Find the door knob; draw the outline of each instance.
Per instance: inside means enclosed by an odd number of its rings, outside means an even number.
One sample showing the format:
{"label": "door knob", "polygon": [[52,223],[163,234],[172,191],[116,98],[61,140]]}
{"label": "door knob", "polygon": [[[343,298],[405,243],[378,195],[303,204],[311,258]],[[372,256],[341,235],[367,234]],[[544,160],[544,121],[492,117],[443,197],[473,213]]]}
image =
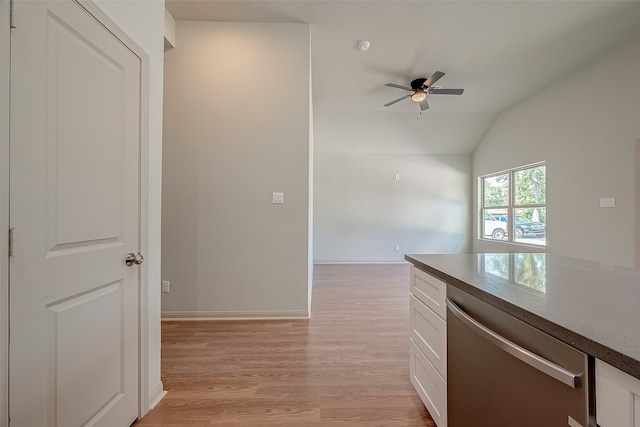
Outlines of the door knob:
{"label": "door knob", "polygon": [[139,265],[143,263],[144,262],[144,258],[140,253],[136,254],[132,253],[130,253],[126,256],[125,260],[125,264],[128,266],[132,266],[134,264]]}

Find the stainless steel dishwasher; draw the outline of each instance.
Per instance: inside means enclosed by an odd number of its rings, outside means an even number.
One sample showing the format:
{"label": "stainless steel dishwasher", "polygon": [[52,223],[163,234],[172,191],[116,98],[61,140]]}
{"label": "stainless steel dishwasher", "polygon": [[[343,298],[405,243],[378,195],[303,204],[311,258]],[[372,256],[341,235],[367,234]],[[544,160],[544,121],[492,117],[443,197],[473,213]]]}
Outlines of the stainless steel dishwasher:
{"label": "stainless steel dishwasher", "polygon": [[589,391],[595,367],[593,358],[468,294],[448,284],[447,298],[447,375],[448,427],[561,427],[596,427],[595,416],[595,402]]}

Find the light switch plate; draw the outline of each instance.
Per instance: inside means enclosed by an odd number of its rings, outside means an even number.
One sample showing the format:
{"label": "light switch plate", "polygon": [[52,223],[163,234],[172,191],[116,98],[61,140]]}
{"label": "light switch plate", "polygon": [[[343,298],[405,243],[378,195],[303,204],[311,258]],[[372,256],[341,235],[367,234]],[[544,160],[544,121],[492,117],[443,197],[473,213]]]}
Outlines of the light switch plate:
{"label": "light switch plate", "polygon": [[615,207],[615,198],[600,198],[600,207],[603,208],[611,208]]}

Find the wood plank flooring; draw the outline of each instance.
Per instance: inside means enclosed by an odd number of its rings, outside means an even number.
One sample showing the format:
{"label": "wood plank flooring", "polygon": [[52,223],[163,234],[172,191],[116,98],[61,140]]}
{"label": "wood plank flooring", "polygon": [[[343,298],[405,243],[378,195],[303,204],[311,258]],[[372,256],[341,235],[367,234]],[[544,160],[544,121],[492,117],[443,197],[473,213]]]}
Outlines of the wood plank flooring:
{"label": "wood plank flooring", "polygon": [[170,321],[162,323],[162,380],[168,395],[144,418],[134,423],[135,427],[163,426],[168,427],[231,426],[377,427],[387,426],[400,427],[435,426],[409,380],[408,351],[409,305],[409,265],[392,264],[388,265],[315,265],[311,320],[233,321]]}

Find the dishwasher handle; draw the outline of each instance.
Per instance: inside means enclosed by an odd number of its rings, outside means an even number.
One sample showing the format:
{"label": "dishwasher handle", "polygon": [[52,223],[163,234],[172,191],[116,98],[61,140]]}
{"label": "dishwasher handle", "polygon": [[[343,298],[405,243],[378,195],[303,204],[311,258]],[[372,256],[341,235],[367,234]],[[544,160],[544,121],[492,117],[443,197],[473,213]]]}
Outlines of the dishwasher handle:
{"label": "dishwasher handle", "polygon": [[575,374],[556,364],[514,343],[508,340],[480,323],[461,310],[459,306],[451,299],[447,298],[446,303],[452,314],[477,333],[503,350],[508,353],[534,368],[573,388],[580,388],[582,374]]}

